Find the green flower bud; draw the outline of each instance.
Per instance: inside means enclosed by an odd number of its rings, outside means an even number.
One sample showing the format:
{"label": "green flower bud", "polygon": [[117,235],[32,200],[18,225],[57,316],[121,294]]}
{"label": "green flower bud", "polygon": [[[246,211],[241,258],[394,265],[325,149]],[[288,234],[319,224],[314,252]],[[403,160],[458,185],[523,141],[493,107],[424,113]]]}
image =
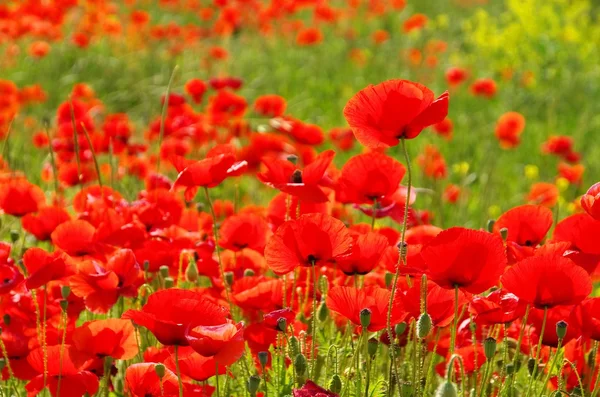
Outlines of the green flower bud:
{"label": "green flower bud", "polygon": [[159,269],[159,274],[160,272],[161,277],[165,278],[169,276],[169,267],[165,265],[161,265]]}
{"label": "green flower bud", "polygon": [[500,229],[500,234],[504,242],[505,240],[506,242],[508,235],[508,228],[505,227],[505,228]]}
{"label": "green flower bud", "polygon": [[496,222],[494,219],[489,219],[487,222],[487,226],[486,228],[489,233],[492,233],[494,228],[494,226]]}
{"label": "green flower bud", "polygon": [[400,336],[406,331],[407,327],[407,323],[406,322],[402,322],[395,325],[395,333],[397,337]]}
{"label": "green flower bud", "polygon": [[254,270],[250,269],[245,269],[244,273],[244,277],[250,277],[255,275],[255,274]]}
{"label": "green flower bud", "polygon": [[371,310],[367,308],[365,308],[360,311],[360,322],[362,327],[366,329],[370,325],[371,321]]}
{"label": "green flower bud", "polygon": [[297,337],[293,336],[289,338],[288,353],[289,357],[297,357],[295,356],[299,354],[299,341]]}
{"label": "green flower bud", "polygon": [[173,278],[169,277],[168,277],[164,279],[164,288],[167,289],[172,288],[174,286],[174,282]]}
{"label": "green flower bud", "polygon": [[280,331],[285,332],[287,328],[287,321],[285,317],[280,317],[277,321],[277,326]]}
{"label": "green flower bud", "polygon": [[298,160],[298,156],[291,154],[287,156],[287,160],[291,163],[295,165],[297,164]]}
{"label": "green flower bud", "polygon": [[60,306],[63,311],[66,311],[68,307],[68,301],[66,300],[61,300],[60,302]]}
{"label": "green flower bud", "polygon": [[496,341],[493,337],[489,337],[485,339],[483,343],[485,356],[488,361],[492,359],[496,353],[496,349],[497,345]]}
{"label": "green flower bud", "polygon": [[421,339],[425,339],[429,334],[431,330],[432,326],[432,320],[429,314],[428,313],[424,313],[419,316],[416,329],[417,329],[417,336]]}
{"label": "green flower bud", "polygon": [[248,391],[251,395],[255,395],[259,388],[261,381],[260,377],[256,375],[253,375],[248,378],[246,385]]}
{"label": "green flower bud", "polygon": [[64,285],[64,286],[61,287],[61,295],[63,299],[67,299],[69,296],[71,292],[71,290],[69,286]]}
{"label": "green flower bud", "polygon": [[537,371],[536,372],[537,363],[535,359],[533,358],[529,358],[529,359],[527,362],[527,369],[530,375],[533,376]]}
{"label": "green flower bud", "polygon": [[233,272],[225,272],[224,277],[225,275],[225,281],[226,285],[230,286],[233,285],[234,280],[234,276]]}
{"label": "green flower bud", "polygon": [[267,365],[268,361],[268,352],[264,351],[260,351],[259,353],[258,351],[258,359],[260,364],[263,368]]}
{"label": "green flower bud", "polygon": [[10,230],[10,238],[13,244],[14,243],[19,239],[19,232],[16,230]]}
{"label": "green flower bud", "polygon": [[342,389],[342,382],[340,377],[338,374],[334,374],[330,380],[329,383],[328,388],[331,392],[339,395]]}
{"label": "green flower bud", "polygon": [[318,286],[320,291],[322,295],[326,295],[328,291],[329,287],[329,283],[326,275],[321,275],[319,279]]}
{"label": "green flower bud", "polygon": [[454,384],[448,381],[444,381],[444,382],[440,384],[435,393],[435,397],[455,397],[457,396],[457,392],[455,387]]}
{"label": "green flower bud", "polygon": [[190,262],[186,270],[186,280],[192,283],[194,283],[198,280],[199,276],[199,274],[196,262],[193,258],[190,258]]}
{"label": "green flower bud", "polygon": [[154,368],[155,372],[159,378],[160,379],[162,380],[166,372],[166,369],[164,365],[165,364],[159,363],[157,364],[156,364]]}
{"label": "green flower bud", "polygon": [[373,357],[374,356],[376,355],[378,349],[379,343],[377,339],[373,338],[372,338],[368,340],[367,347],[368,354]]}
{"label": "green flower bud", "polygon": [[320,322],[322,322],[326,321],[329,315],[329,310],[325,303],[326,302],[322,302],[319,307],[317,313],[317,317]]}
{"label": "green flower bud", "polygon": [[296,375],[300,377],[304,375],[307,369],[307,362],[306,358],[303,354],[299,353],[301,354],[297,354],[294,360],[294,366],[296,373]]}
{"label": "green flower bud", "polygon": [[560,339],[564,339],[566,335],[568,326],[568,323],[562,320],[556,323],[556,333],[558,338]]}
{"label": "green flower bud", "polygon": [[510,363],[506,365],[505,369],[507,374],[510,375],[514,373],[515,373],[515,366],[511,363]]}

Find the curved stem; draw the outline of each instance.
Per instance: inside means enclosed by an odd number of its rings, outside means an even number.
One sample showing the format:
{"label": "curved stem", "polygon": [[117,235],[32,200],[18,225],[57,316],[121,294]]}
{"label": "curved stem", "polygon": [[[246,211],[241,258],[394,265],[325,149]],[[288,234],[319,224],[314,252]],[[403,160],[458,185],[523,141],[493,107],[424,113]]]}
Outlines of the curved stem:
{"label": "curved stem", "polygon": [[563,340],[559,338],[557,346],[553,359],[545,377],[543,383],[542,389],[540,390],[539,397],[541,397],[546,389],[551,376],[551,374],[558,358],[560,350],[561,349]]}
{"label": "curved stem", "polygon": [[[406,147],[404,138],[401,138],[401,144],[405,159],[407,170],[408,185],[407,186],[407,196],[405,204],[400,246],[400,253],[392,285],[387,314],[386,329],[390,345],[389,346],[390,351],[391,367],[394,371],[397,383],[399,379],[398,373],[395,361],[395,352],[394,339],[392,332],[392,327],[391,320],[392,315],[394,298],[400,273],[400,264],[406,265],[405,250],[404,245],[405,245],[408,220],[408,209],[412,186],[412,170],[409,156]],[[392,388],[391,386],[388,390],[388,396],[391,396]]]}

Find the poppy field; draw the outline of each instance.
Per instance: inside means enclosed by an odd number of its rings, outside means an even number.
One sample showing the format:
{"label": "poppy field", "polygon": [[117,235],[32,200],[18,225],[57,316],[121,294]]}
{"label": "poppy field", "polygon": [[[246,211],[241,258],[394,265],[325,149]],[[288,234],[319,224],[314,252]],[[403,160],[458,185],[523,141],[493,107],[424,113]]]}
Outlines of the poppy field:
{"label": "poppy field", "polygon": [[211,397],[454,397],[600,396],[600,147],[595,140],[600,124],[600,30],[598,1],[585,0],[3,0],[0,11],[0,397]]}

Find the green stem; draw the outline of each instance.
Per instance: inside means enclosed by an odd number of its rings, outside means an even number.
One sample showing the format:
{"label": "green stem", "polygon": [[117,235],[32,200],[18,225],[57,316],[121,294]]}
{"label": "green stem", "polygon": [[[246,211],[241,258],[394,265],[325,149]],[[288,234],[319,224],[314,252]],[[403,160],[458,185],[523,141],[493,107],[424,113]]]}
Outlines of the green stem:
{"label": "green stem", "polygon": [[526,309],[525,314],[522,320],[522,324],[519,335],[514,359],[513,360],[513,372],[511,375],[511,386],[513,386],[516,378],[517,365],[520,353],[520,349],[526,328],[530,310],[530,305],[527,305]]}
{"label": "green stem", "polygon": [[450,354],[454,353],[454,351],[456,347],[456,337],[458,325],[458,316],[459,318],[458,308],[459,290],[458,285],[455,285],[454,288],[455,295],[454,298],[454,313],[453,326],[451,330],[451,331]]}
{"label": "green stem", "polygon": [[316,333],[317,323],[316,319],[317,311],[317,306],[316,302],[317,298],[317,282],[316,265],[314,260],[311,267],[312,268],[313,288],[313,293],[312,316],[312,340],[311,344],[312,350],[312,366],[311,370],[312,374],[312,380],[316,382],[315,375],[316,377],[316,367],[317,363],[316,350]]}
{"label": "green stem", "polygon": [[164,135],[166,116],[168,108],[170,94],[176,72],[179,69],[177,64],[173,69],[173,70],[168,83],[161,113],[161,120],[159,134],[158,148],[159,154],[158,152],[157,160],[156,173],[159,174],[160,172],[160,166],[161,160],[160,151]]}
{"label": "green stem", "polygon": [[559,354],[562,344],[563,339],[559,339],[555,353],[550,366],[547,372],[545,379],[544,378],[542,389],[541,389],[538,397],[541,397],[546,389],[556,362],[559,356]]}
{"label": "green stem", "polygon": [[529,380],[527,390],[525,395],[528,396],[533,383],[537,379],[538,367],[538,361],[544,334],[547,320],[548,307],[545,305],[544,310],[542,325],[539,335],[539,339],[535,353],[534,362],[534,371]]}
{"label": "green stem", "polygon": [[216,392],[216,396],[219,397],[220,397],[220,393],[219,378],[219,369],[218,362],[215,358],[215,374]]}
{"label": "green stem", "polygon": [[183,397],[183,387],[181,375],[179,362],[178,355],[178,345],[175,345],[174,352],[175,356],[176,374],[178,379],[179,391],[179,397]]}

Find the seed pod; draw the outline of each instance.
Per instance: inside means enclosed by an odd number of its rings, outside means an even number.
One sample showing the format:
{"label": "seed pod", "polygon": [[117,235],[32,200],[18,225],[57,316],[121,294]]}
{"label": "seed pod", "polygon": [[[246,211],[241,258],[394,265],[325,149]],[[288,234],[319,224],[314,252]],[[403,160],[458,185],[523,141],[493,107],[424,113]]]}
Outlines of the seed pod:
{"label": "seed pod", "polygon": [[338,394],[341,392],[342,388],[342,382],[340,377],[338,374],[334,374],[330,380],[329,382],[328,389],[333,393]]}
{"label": "seed pod", "polygon": [[431,330],[432,326],[432,321],[430,316],[428,313],[424,313],[419,316],[417,323],[417,335],[420,339],[424,339],[427,337]]}
{"label": "seed pod", "polygon": [[560,339],[564,339],[566,335],[568,326],[568,323],[562,320],[556,323],[556,333],[558,338]]}
{"label": "seed pod", "polygon": [[379,344],[378,340],[374,338],[372,338],[368,340],[367,347],[368,354],[372,357],[376,355]]}
{"label": "seed pod", "polygon": [[493,337],[489,337],[484,340],[483,344],[484,348],[484,353],[488,361],[492,359],[496,353],[496,349],[497,345],[496,341]]}
{"label": "seed pod", "polygon": [[267,365],[268,361],[268,352],[266,351],[261,351],[259,352],[258,353],[258,359],[260,364],[263,368]]}
{"label": "seed pod", "polygon": [[508,235],[508,228],[505,227],[500,229],[500,234],[504,242],[505,240],[506,242]]}
{"label": "seed pod", "polygon": [[250,277],[255,275],[255,274],[254,270],[250,269],[245,269],[244,273],[244,277]]}
{"label": "seed pod", "polygon": [[61,309],[66,312],[66,311],[68,307],[68,301],[66,300],[61,300],[59,304],[60,304]]}
{"label": "seed pod", "polygon": [[258,390],[261,381],[260,377],[256,375],[253,375],[248,378],[246,384],[248,392],[252,395],[255,395]]}
{"label": "seed pod", "polygon": [[165,365],[161,363],[157,363],[154,368],[155,372],[159,378],[161,381],[164,376],[166,371]]}
{"label": "seed pod", "polygon": [[4,368],[6,364],[6,363],[4,358],[0,358],[0,370],[1,372]]}
{"label": "seed pod", "polygon": [[457,392],[455,387],[454,384],[448,381],[444,381],[444,382],[440,384],[435,393],[435,397],[455,397],[457,396]]}
{"label": "seed pod", "polygon": [[69,286],[64,285],[64,286],[61,287],[61,295],[63,299],[67,299],[70,294],[71,290]]}
{"label": "seed pod", "polygon": [[296,336],[292,336],[289,341],[288,352],[289,357],[297,357],[295,356],[299,354],[299,341],[297,337]]}
{"label": "seed pod", "polygon": [[233,272],[225,272],[224,277],[225,275],[225,283],[229,286],[233,285],[234,280],[234,276]]}
{"label": "seed pod", "polygon": [[370,325],[371,321],[371,310],[367,308],[365,308],[360,311],[360,322],[362,327],[366,329]]}
{"label": "seed pod", "polygon": [[16,230],[10,230],[10,238],[13,243],[14,243],[18,240],[19,236],[19,232]]}
{"label": "seed pod", "polygon": [[277,321],[277,326],[280,331],[285,332],[287,328],[287,321],[285,317],[279,317]]}
{"label": "seed pod", "polygon": [[189,264],[187,268],[185,273],[187,281],[194,283],[198,280],[199,276],[199,274],[197,266],[195,259],[192,258],[194,257],[190,257],[189,260]]}
{"label": "seed pod", "polygon": [[494,226],[496,222],[494,219],[489,219],[487,222],[487,231],[490,233],[492,233],[494,228]]}
{"label": "seed pod", "polygon": [[172,288],[174,285],[174,280],[170,277],[168,277],[164,279],[164,288],[167,289]]}
{"label": "seed pod", "polygon": [[407,327],[407,323],[406,322],[402,322],[395,325],[395,332],[396,336],[400,336],[406,331]]}
{"label": "seed pod", "polygon": [[150,262],[147,260],[146,259],[143,263],[143,268],[145,272],[148,272],[150,266]]}
{"label": "seed pod", "polygon": [[169,267],[165,265],[161,265],[159,269],[159,274],[160,272],[161,277],[165,278],[169,276]]}
{"label": "seed pod", "polygon": [[322,322],[326,321],[329,315],[329,310],[324,301],[320,303],[317,313],[317,317],[320,322]]}
{"label": "seed pod", "polygon": [[294,366],[296,373],[296,375],[300,377],[304,375],[307,369],[307,362],[306,358],[303,354],[299,353],[301,354],[297,354],[294,360]]}
{"label": "seed pod", "polygon": [[320,291],[322,295],[326,295],[328,291],[329,287],[329,283],[326,275],[321,275],[319,279],[318,286]]}
{"label": "seed pod", "polygon": [[286,159],[291,163],[295,165],[297,164],[298,160],[298,156],[291,154],[289,155],[288,155]]}

